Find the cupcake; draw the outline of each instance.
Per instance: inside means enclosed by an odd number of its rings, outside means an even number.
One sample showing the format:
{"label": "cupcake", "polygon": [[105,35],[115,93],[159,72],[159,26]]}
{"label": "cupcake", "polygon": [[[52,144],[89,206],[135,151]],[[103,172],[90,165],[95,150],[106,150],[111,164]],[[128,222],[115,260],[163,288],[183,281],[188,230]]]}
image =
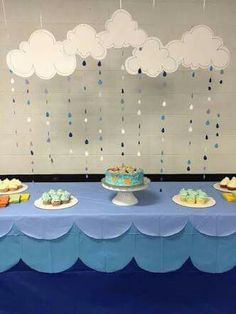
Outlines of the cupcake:
{"label": "cupcake", "polygon": [[70,196],[65,194],[64,192],[60,197],[60,199],[63,205],[64,204],[68,204],[70,201]]}
{"label": "cupcake", "polygon": [[232,191],[236,190],[236,177],[233,177],[228,184],[227,187],[228,190]]}
{"label": "cupcake", "polygon": [[185,202],[188,195],[187,190],[183,189],[181,189],[179,193],[179,197],[181,201]]}
{"label": "cupcake", "polygon": [[52,196],[52,198],[51,202],[52,206],[56,206],[54,207],[59,206],[61,205],[61,201],[59,196],[55,194],[55,195]]}
{"label": "cupcake", "polygon": [[225,178],[221,180],[220,185],[221,188],[227,188],[227,184],[228,185],[230,181],[229,177],[225,177]]}
{"label": "cupcake", "polygon": [[186,198],[186,202],[189,204],[195,204],[196,198],[194,193],[189,193]]}
{"label": "cupcake", "polygon": [[21,181],[17,179],[13,178],[11,181],[11,183],[16,185],[17,187],[17,189],[23,188],[21,187],[23,186]]}
{"label": "cupcake", "polygon": [[1,193],[5,193],[9,191],[8,184],[7,184],[2,181],[0,184],[0,191]]}
{"label": "cupcake", "polygon": [[9,191],[16,191],[18,188],[16,184],[11,182],[10,182],[8,186]]}
{"label": "cupcake", "polygon": [[51,198],[49,194],[47,193],[43,193],[41,199],[42,197],[42,201],[44,205],[50,205],[51,203]]}
{"label": "cupcake", "polygon": [[206,203],[208,201],[208,197],[206,193],[202,191],[201,192],[197,194],[196,199],[196,203],[198,204],[202,204],[202,205]]}

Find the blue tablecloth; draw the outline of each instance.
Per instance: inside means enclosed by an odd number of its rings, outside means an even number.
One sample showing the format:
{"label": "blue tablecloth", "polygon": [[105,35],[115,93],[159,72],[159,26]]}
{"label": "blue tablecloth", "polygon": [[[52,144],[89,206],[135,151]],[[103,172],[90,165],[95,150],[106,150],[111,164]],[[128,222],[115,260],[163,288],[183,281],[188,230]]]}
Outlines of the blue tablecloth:
{"label": "blue tablecloth", "polygon": [[[0,211],[0,271],[4,271],[12,267],[21,259],[28,265],[36,270],[46,272],[59,272],[69,268],[80,258],[86,265],[99,271],[112,272],[123,268],[134,258],[139,266],[146,270],[156,272],[168,272],[180,268],[187,259],[191,258],[193,264],[200,270],[214,273],[227,271],[236,265],[236,205],[223,200],[219,192],[215,190],[210,182],[196,182],[192,183],[152,183],[148,190],[136,193],[140,201],[137,206],[129,207],[119,207],[112,204],[111,200],[114,193],[103,189],[99,183],[29,183],[29,190],[31,197],[29,202],[10,206]],[[33,202],[43,193],[51,188],[65,188],[80,200],[75,207],[64,210],[48,211],[38,209],[34,207]],[[203,209],[193,209],[177,205],[170,199],[183,187],[200,188],[216,199],[217,203],[214,207]]]}

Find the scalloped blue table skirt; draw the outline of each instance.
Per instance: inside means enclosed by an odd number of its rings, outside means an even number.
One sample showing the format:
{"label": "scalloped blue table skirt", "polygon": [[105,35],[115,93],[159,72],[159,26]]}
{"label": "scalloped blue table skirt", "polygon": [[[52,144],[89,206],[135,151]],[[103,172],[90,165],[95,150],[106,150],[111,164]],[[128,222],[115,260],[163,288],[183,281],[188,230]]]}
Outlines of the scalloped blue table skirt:
{"label": "scalloped blue table skirt", "polygon": [[113,272],[122,269],[134,258],[140,268],[152,272],[168,272],[178,270],[189,257],[195,267],[202,271],[212,273],[221,273],[232,269],[236,263],[236,233],[226,237],[214,237],[205,235],[197,231],[189,223],[183,230],[176,234],[168,237],[154,237],[145,235],[139,232],[133,225],[127,232],[116,238],[112,239],[95,239],[88,236],[82,232],[75,226],[65,235],[59,238],[52,240],[41,240],[29,237],[14,228],[5,236],[0,239],[0,272],[6,271],[18,263],[20,259],[26,264],[33,269],[40,272],[53,273],[61,272],[68,269],[76,263],[78,258],[87,266],[95,270],[103,272]]}

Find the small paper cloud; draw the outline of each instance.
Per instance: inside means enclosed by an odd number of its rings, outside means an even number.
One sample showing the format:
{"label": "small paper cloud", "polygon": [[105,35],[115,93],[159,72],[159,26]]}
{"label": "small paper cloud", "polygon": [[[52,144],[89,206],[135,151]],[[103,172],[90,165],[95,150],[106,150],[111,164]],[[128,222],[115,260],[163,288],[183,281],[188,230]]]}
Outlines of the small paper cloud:
{"label": "small paper cloud", "polygon": [[95,29],[89,25],[85,24],[81,24],[77,26],[72,30],[67,33],[67,40],[65,40],[63,44],[65,52],[69,55],[73,55],[77,54],[81,57],[86,59],[89,55],[95,59],[100,60],[105,58],[107,52],[105,47],[103,46],[99,37],[97,34]]}
{"label": "small paper cloud", "polygon": [[76,67],[76,61],[74,56],[69,56],[64,53],[63,46],[61,42],[56,41],[52,33],[46,30],[37,30],[31,34],[28,42],[21,42],[18,49],[10,51],[7,55],[7,64],[9,68],[17,75],[23,77],[28,77],[34,74],[34,73],[38,76],[43,79],[50,79],[57,74],[64,76],[71,75],[74,71]]}
{"label": "small paper cloud", "polygon": [[151,77],[156,77],[164,71],[168,73],[176,72],[178,66],[177,62],[173,58],[169,56],[169,51],[164,47],[159,39],[154,37],[149,37],[146,41],[143,46],[139,48],[135,48],[133,52],[133,56],[132,56],[127,59],[125,64],[127,72],[131,74],[137,74],[140,68],[142,72]]}
{"label": "small paper cloud", "polygon": [[127,11],[120,9],[113,13],[111,18],[106,23],[105,28],[106,30],[98,34],[103,44],[107,48],[119,48],[132,46],[133,47],[138,47],[142,45],[145,41],[147,37],[146,33],[141,29],[138,28],[137,22],[133,20],[131,15]]}
{"label": "small paper cloud", "polygon": [[199,25],[194,27],[189,31],[183,34],[181,40],[175,40],[168,43],[167,47],[171,55],[177,62],[185,67],[195,70],[199,68],[206,69],[212,65],[215,69],[223,69],[227,67],[229,63],[230,59],[230,55],[229,51],[223,44],[223,40],[219,37],[215,37],[213,31],[207,26],[203,25]]}

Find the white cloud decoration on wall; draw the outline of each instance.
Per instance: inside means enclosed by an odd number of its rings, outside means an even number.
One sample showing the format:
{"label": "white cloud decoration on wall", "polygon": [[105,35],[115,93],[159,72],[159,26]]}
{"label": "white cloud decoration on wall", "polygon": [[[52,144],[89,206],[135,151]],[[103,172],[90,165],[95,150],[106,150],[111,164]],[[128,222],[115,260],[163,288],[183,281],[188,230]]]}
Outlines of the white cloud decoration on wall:
{"label": "white cloud decoration on wall", "polygon": [[43,79],[50,79],[54,77],[56,73],[60,75],[65,76],[71,75],[74,71],[76,67],[76,61],[74,56],[70,56],[65,53],[61,42],[55,40],[53,34],[46,30],[42,29],[36,31],[32,33],[28,41],[29,42],[21,42],[18,49],[10,51],[7,55],[7,64],[9,68],[13,72],[17,75],[23,77],[28,77],[34,74]]}
{"label": "white cloud decoration on wall", "polygon": [[80,24],[72,30],[67,33],[67,39],[63,43],[65,52],[69,55],[78,55],[82,58],[86,58],[90,56],[97,60],[105,59],[107,53],[106,49],[101,42],[101,41],[94,28],[87,24]]}
{"label": "white cloud decoration on wall", "polygon": [[139,69],[144,73],[150,77],[156,77],[164,71],[168,73],[171,73],[176,71],[178,67],[178,64],[174,58],[170,57],[168,49],[165,48],[159,39],[154,37],[149,37],[145,42],[142,47],[136,48],[133,51],[133,55],[126,60],[125,64],[127,72],[131,74],[137,74]]}
{"label": "white cloud decoration on wall", "polygon": [[224,46],[223,41],[220,37],[216,37],[211,29],[204,25],[199,25],[194,27],[189,31],[183,34],[181,40],[173,40],[164,47],[159,38],[153,37],[148,37],[144,30],[140,29],[138,24],[127,11],[120,9],[115,11],[105,25],[105,30],[99,33],[91,26],[87,24],[79,24],[72,30],[68,31],[67,38],[62,42],[56,41],[55,37],[49,31],[41,29],[32,33],[28,41],[20,43],[19,49],[11,50],[7,55],[7,66],[17,75],[23,77],[28,77],[35,73],[39,77],[43,79],[51,79],[57,74],[64,76],[71,75],[76,68],[76,56],[78,55],[82,58],[86,58],[90,56],[97,60],[101,60],[105,58],[107,54],[107,49],[114,48],[134,47],[132,55],[126,61],[126,70],[131,74],[138,74],[139,69],[148,76],[152,77],[156,77],[162,72],[172,73],[177,70],[179,65],[195,70],[199,68],[206,69],[211,66],[217,70],[224,69],[229,65],[230,57],[230,51]]}
{"label": "white cloud decoration on wall", "polygon": [[167,48],[169,51],[171,56],[176,59],[177,62],[185,67],[195,70],[199,68],[204,69],[208,69],[211,65],[214,69],[218,70],[226,68],[229,64],[230,58],[230,53],[228,49],[223,45],[223,40],[219,37],[214,36],[213,32],[208,26],[204,25],[199,25],[194,27],[189,31],[183,34],[181,40],[175,40],[168,43]]}
{"label": "white cloud decoration on wall", "polygon": [[145,41],[147,37],[145,31],[139,28],[137,22],[133,20],[132,16],[126,10],[120,9],[114,12],[109,20],[105,23],[105,31],[99,33],[99,37],[100,37],[103,44],[106,48],[119,48],[132,46],[133,47],[138,47],[142,45]]}

